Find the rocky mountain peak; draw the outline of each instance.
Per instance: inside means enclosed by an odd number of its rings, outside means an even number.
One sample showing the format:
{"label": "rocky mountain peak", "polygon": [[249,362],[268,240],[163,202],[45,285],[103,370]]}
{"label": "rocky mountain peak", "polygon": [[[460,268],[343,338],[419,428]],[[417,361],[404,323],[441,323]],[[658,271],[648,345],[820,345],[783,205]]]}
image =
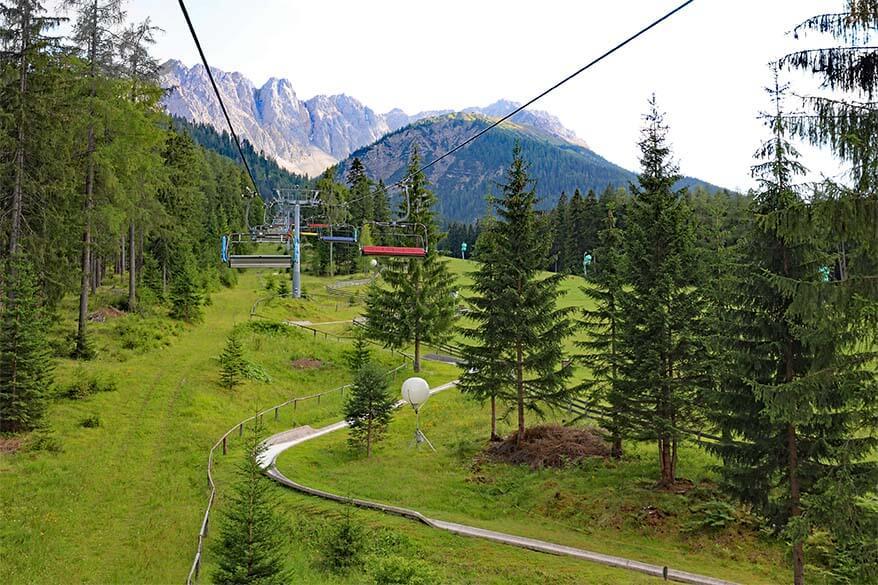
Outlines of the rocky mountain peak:
{"label": "rocky mountain peak", "polygon": [[[277,159],[278,163],[289,170],[314,176],[359,148],[373,143],[386,134],[424,118],[451,113],[452,110],[422,112],[411,117],[398,108],[381,115],[349,95],[318,95],[304,101],[299,99],[291,82],[283,78],[271,77],[258,89],[244,74],[213,69],[214,76],[236,129],[258,149]],[[177,60],[169,60],[161,66],[161,83],[168,90],[163,103],[168,112],[195,122],[208,124],[220,130],[227,128],[203,66],[199,64],[189,67]],[[526,111],[516,115],[511,121],[529,126],[581,146],[587,146],[573,132],[564,127],[556,117],[542,111]],[[507,114],[519,106],[515,102],[500,100],[484,108],[469,108],[465,111],[496,118]]]}

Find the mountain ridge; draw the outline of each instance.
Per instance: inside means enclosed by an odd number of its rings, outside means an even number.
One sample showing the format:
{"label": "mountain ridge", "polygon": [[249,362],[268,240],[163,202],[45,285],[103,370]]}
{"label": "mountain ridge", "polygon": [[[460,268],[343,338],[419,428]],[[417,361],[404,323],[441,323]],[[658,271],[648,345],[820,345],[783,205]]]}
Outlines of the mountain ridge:
{"label": "mountain ridge", "polygon": [[[497,187],[512,159],[513,146],[518,142],[529,167],[542,210],[554,207],[562,191],[571,196],[577,188],[586,193],[590,188],[599,193],[608,188],[626,187],[631,182],[636,182],[636,174],[605,159],[591,150],[530,126],[506,121],[479,139],[427,169],[427,178],[437,196],[437,211],[447,221],[470,222],[484,216],[488,208],[486,196],[497,193]],[[458,112],[422,119],[388,134],[371,144],[355,151],[338,165],[338,175],[344,177],[354,157],[360,159],[369,177],[392,185],[404,176],[413,146],[417,144],[423,164],[428,162],[494,122],[494,118],[471,112]],[[684,177],[676,187],[700,186],[715,192],[720,188],[692,177]]]}
{"label": "mountain ridge", "polygon": [[[315,176],[331,165],[345,158],[352,152],[420,119],[453,112],[453,110],[424,111],[410,116],[398,107],[380,114],[347,94],[317,95],[305,100],[300,99],[290,80],[272,76],[259,88],[242,73],[211,68],[236,130],[251,142],[257,150],[275,158],[281,166],[292,172]],[[160,66],[160,83],[168,90],[162,102],[169,114],[198,123],[211,125],[219,131],[225,130],[226,124],[202,64],[188,67],[178,60],[171,59]],[[513,116],[514,121],[537,128],[588,149],[586,142],[564,126],[557,117],[540,110],[527,110]],[[519,104],[502,99],[483,107],[470,107],[463,111],[501,117],[515,110]]]}

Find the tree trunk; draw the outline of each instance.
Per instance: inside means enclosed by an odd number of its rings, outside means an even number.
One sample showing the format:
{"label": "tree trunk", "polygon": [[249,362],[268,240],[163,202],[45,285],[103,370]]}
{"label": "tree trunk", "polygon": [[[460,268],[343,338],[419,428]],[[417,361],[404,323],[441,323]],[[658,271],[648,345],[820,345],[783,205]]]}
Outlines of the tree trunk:
{"label": "tree trunk", "polygon": [[367,422],[366,452],[367,460],[371,455],[372,431],[372,422],[370,417]]}
{"label": "tree trunk", "polygon": [[133,221],[129,225],[129,240],[132,244],[130,247],[129,273],[128,310],[132,311],[136,309],[137,302],[136,291],[136,250],[133,244],[135,240],[135,227]]}
{"label": "tree trunk", "polygon": [[414,344],[414,358],[413,369],[415,373],[420,372],[420,365],[421,367],[420,358],[420,332],[416,331],[415,335]]}
{"label": "tree trunk", "polygon": [[525,439],[524,385],[523,382],[523,349],[519,340],[516,347],[516,380],[517,400],[518,422],[518,430],[516,438],[516,445],[521,446]]}
{"label": "tree trunk", "polygon": [[[798,467],[796,430],[794,424],[788,424],[787,429],[788,465],[790,487],[790,515],[792,519],[801,516],[800,497],[800,490],[797,467]],[[793,544],[793,557],[794,585],[804,585],[804,561],[803,544],[801,540],[796,540]]]}
{"label": "tree trunk", "polygon": [[621,459],[623,454],[623,450],[622,439],[618,432],[614,430],[612,436],[611,457],[617,459]]}
{"label": "tree trunk", "polygon": [[[96,138],[93,119],[94,115],[93,105],[90,105],[87,141],[87,163],[84,208],[84,218],[85,224],[82,242],[83,246],[81,254],[81,273],[77,342],[76,352],[80,354],[86,351],[87,320],[89,293],[89,285],[91,265],[91,229],[92,211],[94,204],[95,161],[94,156]],[[90,96],[93,100],[97,92],[96,80],[97,70],[98,4],[95,0],[92,11],[92,27],[89,51],[89,75],[91,79]]]}
{"label": "tree trunk", "polygon": [[[14,256],[18,249],[21,221],[23,210],[23,185],[25,161],[25,140],[26,136],[24,119],[25,113],[25,96],[27,92],[27,81],[30,20],[30,4],[25,2],[22,18],[21,36],[22,34],[21,55],[19,66],[19,109],[17,123],[17,139],[15,159],[15,170],[11,214],[11,222],[9,242],[9,255]],[[9,271],[15,271],[13,266]]]}
{"label": "tree trunk", "polygon": [[498,441],[499,437],[496,431],[496,396],[492,395],[491,398],[491,430],[490,439],[493,443],[493,441]]}

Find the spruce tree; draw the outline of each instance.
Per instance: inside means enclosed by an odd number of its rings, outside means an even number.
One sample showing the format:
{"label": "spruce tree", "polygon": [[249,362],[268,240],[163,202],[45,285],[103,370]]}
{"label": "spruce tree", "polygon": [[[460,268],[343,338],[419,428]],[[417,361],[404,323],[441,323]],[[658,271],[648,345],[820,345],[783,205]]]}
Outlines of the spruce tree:
{"label": "spruce tree", "polygon": [[284,565],[283,547],[285,528],[278,513],[279,505],[276,487],[263,473],[258,461],[265,448],[261,440],[263,428],[256,418],[243,445],[245,457],[237,466],[235,482],[227,501],[223,503],[219,537],[212,546],[212,552],[217,558],[217,565],[211,577],[219,585],[281,585],[289,581]]}
{"label": "spruce tree", "polygon": [[568,233],[570,228],[569,211],[569,205],[566,193],[562,192],[555,208],[552,213],[552,224],[553,240],[550,257],[552,261],[553,270],[556,272],[565,272],[569,262],[570,253],[568,250]]}
{"label": "spruce tree", "polygon": [[42,418],[49,389],[52,383],[52,367],[51,355],[47,342],[48,326],[32,270],[21,254],[17,253],[6,261],[2,285],[7,294],[7,299],[0,312],[0,433],[28,431],[38,427]]}
{"label": "spruce tree", "polygon": [[427,245],[427,255],[422,258],[387,258],[383,263],[382,277],[385,285],[372,284],[368,293],[366,314],[368,335],[388,347],[397,349],[414,344],[414,372],[420,371],[421,344],[440,343],[448,338],[456,315],[452,288],[453,280],[446,263],[438,254],[437,245],[441,238],[433,210],[436,200],[434,194],[428,190],[427,178],[420,169],[420,157],[416,146],[413,152],[406,175],[408,202],[401,201],[401,214],[410,213],[406,223],[413,225],[407,228],[412,235],[426,236],[426,241],[417,243],[413,239],[403,243],[407,245]]}
{"label": "spruce tree", "polygon": [[354,374],[371,362],[372,357],[368,341],[363,330],[358,328],[356,331],[353,347],[350,351],[346,352],[344,356],[347,365],[350,372]]}
{"label": "spruce tree", "polygon": [[372,446],[383,438],[392,417],[396,398],[389,392],[387,378],[378,366],[371,362],[367,362],[355,371],[353,385],[344,405],[344,414],[349,426],[349,434],[348,443],[353,450],[365,450],[367,458],[371,456]]}
{"label": "spruce tree", "polygon": [[699,368],[703,366],[704,348],[700,334],[698,275],[691,215],[681,191],[674,191],[673,186],[680,179],[667,142],[668,128],[652,96],[640,143],[642,168],[628,213],[625,235],[630,287],[622,297],[622,309],[625,314],[622,340],[631,350],[631,359],[622,363],[621,372],[625,388],[624,411],[638,438],[657,441],[661,473],[659,485],[666,487],[676,482],[677,447],[681,436],[679,429],[692,421],[701,383]]}
{"label": "spruce tree", "polygon": [[801,232],[779,224],[776,218],[805,215],[808,207],[793,180],[805,172],[787,135],[789,128],[782,107],[786,87],[777,82],[771,92],[776,110],[765,117],[773,134],[756,155],[762,161],[753,168],[762,185],[753,202],[754,219],[745,242],[742,267],[727,302],[727,352],[731,366],[711,402],[711,417],[726,440],[710,447],[723,458],[722,476],[725,487],[783,528],[792,545],[793,582],[798,585],[805,583],[804,541],[812,529],[828,529],[838,547],[848,551],[863,570],[858,579],[876,578],[876,565],[866,562],[874,548],[859,545],[867,520],[857,507],[857,498],[878,484],[878,465],[867,459],[878,443],[874,435],[861,430],[878,426],[878,381],[874,372],[876,353],[864,349],[869,334],[858,329],[862,322],[846,305],[825,301],[832,296],[812,292],[844,284],[839,281],[825,282],[819,271],[836,253],[832,223],[817,221]]}
{"label": "spruce tree", "polygon": [[203,314],[203,292],[191,253],[183,250],[183,257],[178,259],[178,264],[173,271],[172,276],[170,295],[172,306],[169,314],[173,318],[192,323],[201,321]]}
{"label": "spruce tree", "polygon": [[246,372],[248,364],[244,356],[243,349],[238,332],[233,330],[227,338],[226,345],[220,356],[219,360],[221,367],[221,374],[220,378],[223,386],[230,390],[239,385],[246,376]]}
{"label": "spruce tree", "polygon": [[585,329],[588,339],[577,344],[585,353],[578,357],[581,364],[591,370],[591,376],[578,389],[586,394],[594,409],[605,410],[602,424],[610,433],[612,441],[612,457],[621,458],[623,451],[622,444],[623,436],[629,432],[625,419],[624,385],[621,379],[621,368],[629,353],[621,340],[625,314],[621,307],[627,272],[623,233],[616,223],[614,207],[612,203],[608,208],[603,231],[598,232],[599,243],[594,255],[601,259],[599,268],[589,273],[590,285],[582,289],[585,294],[596,305],[594,310],[584,309],[580,327]]}
{"label": "spruce tree", "polygon": [[[478,326],[463,330],[464,336],[475,343],[464,345],[463,352],[468,368],[461,378],[460,390],[478,399],[497,399],[512,404],[517,412],[517,444],[521,445],[525,437],[525,409],[540,410],[541,403],[562,401],[571,394],[564,384],[570,374],[570,367],[562,367],[563,341],[570,333],[569,310],[557,308],[562,275],[556,274],[546,277],[541,273],[551,246],[551,239],[534,212],[538,200],[519,146],[513,149],[513,160],[502,185],[502,198],[492,201],[497,218],[484,232],[478,243],[481,263],[474,275],[472,304],[475,308],[469,315]],[[496,433],[492,419],[492,436]]]}

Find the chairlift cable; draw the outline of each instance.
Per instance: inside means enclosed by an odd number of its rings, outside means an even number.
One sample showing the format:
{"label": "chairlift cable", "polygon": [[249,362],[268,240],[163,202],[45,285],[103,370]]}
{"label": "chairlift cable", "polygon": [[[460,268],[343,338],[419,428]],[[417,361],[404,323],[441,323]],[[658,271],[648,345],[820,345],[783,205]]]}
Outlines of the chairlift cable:
{"label": "chairlift cable", "polygon": [[244,154],[240,141],[231,121],[231,120],[210,68],[196,32],[185,5],[184,0],[179,0],[179,4],[207,74],[215,94],[217,98],[242,161],[257,194],[259,194],[259,188]]}

